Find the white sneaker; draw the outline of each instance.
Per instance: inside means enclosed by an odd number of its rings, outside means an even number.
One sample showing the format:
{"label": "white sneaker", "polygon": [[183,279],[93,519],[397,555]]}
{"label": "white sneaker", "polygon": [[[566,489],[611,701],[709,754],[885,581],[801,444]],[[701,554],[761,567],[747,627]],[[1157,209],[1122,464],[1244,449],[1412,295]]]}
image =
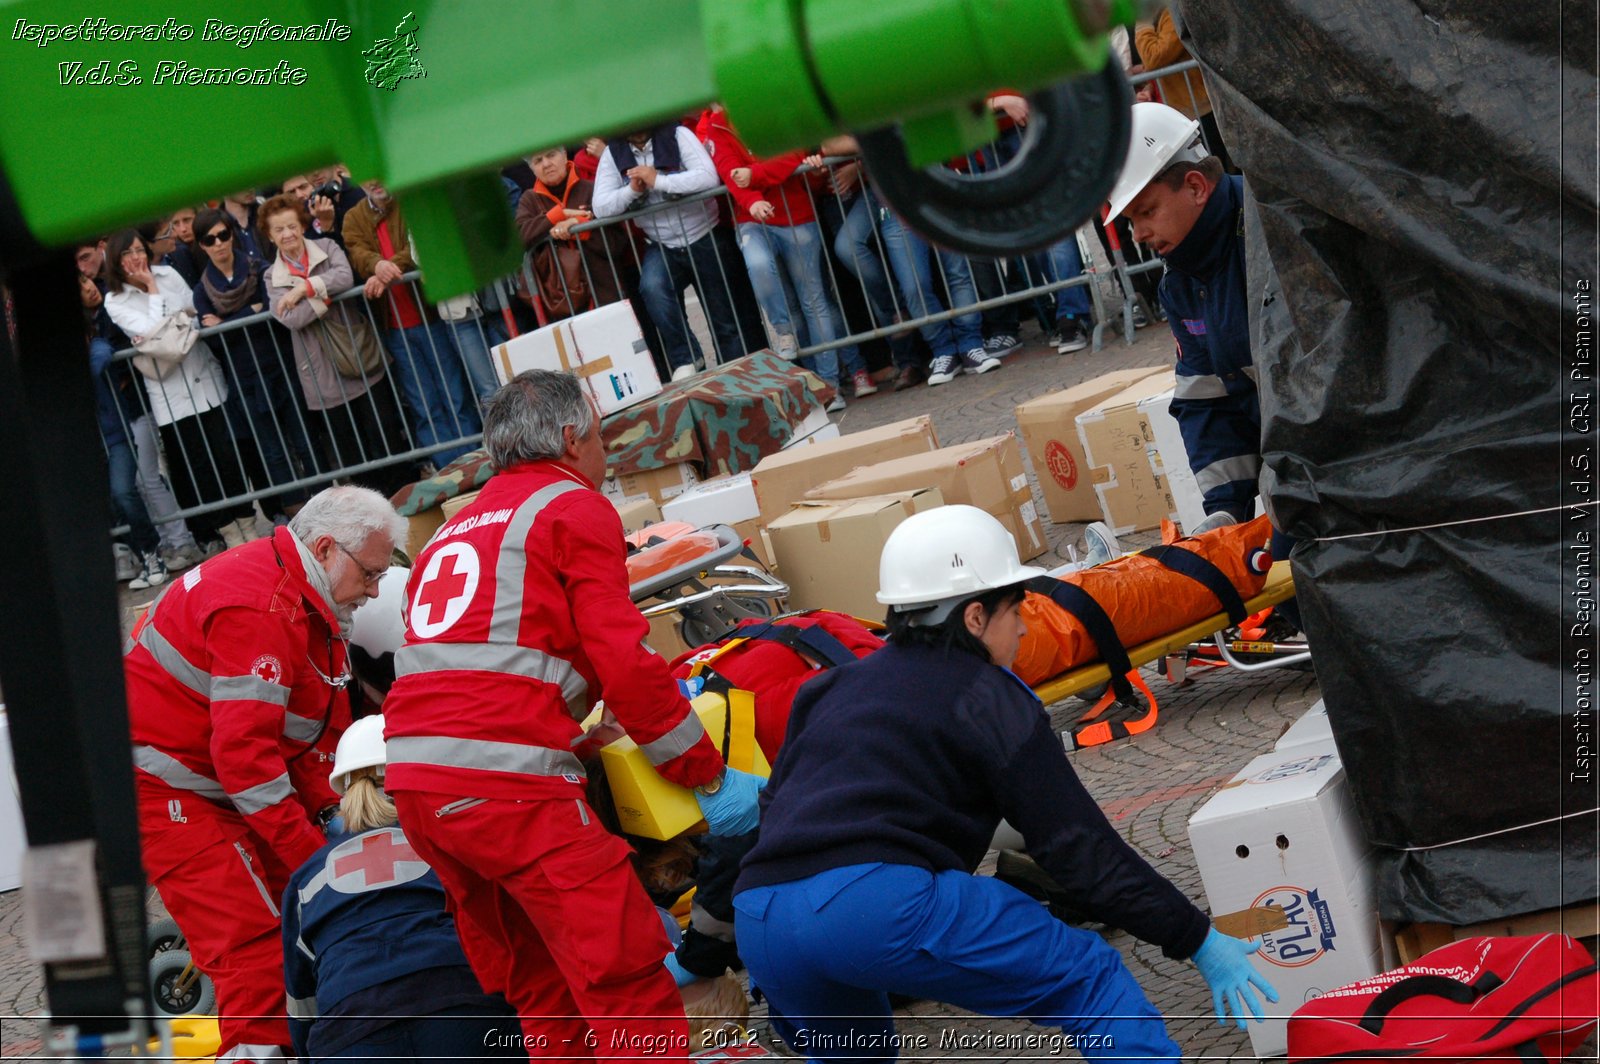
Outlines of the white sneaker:
{"label": "white sneaker", "polygon": [[192,543],[160,552],[162,561],[167,570],[171,572],[189,568],[205,560],[207,555],[197,544]]}
{"label": "white sneaker", "polygon": [[799,345],[796,337],[792,335],[778,335],[775,353],[781,358],[787,361],[795,361],[799,356]]}
{"label": "white sneaker", "polygon": [[692,363],[681,366],[674,370],[671,376],[671,382],[677,382],[686,380],[695,375],[696,371],[695,367]]}
{"label": "white sneaker", "polygon": [[1191,537],[1223,527],[1239,523],[1234,515],[1226,511],[1218,511],[1208,515],[1191,529],[1186,530],[1186,535]]}
{"label": "white sneaker", "polygon": [[1084,559],[1087,567],[1097,566],[1121,556],[1122,552],[1116,536],[1108,525],[1103,522],[1093,522],[1084,529],[1085,550]]}
{"label": "white sneaker", "polygon": [[827,413],[832,413],[841,411],[845,409],[847,404],[842,394],[839,390],[839,385],[835,384],[836,393],[834,399],[829,403],[825,409]]}
{"label": "white sneaker", "polygon": [[964,371],[973,374],[982,374],[1002,367],[999,358],[986,352],[983,348],[976,348],[961,355]]}
{"label": "white sneaker", "polygon": [[930,371],[927,378],[927,385],[932,386],[943,385],[953,380],[955,376],[962,372],[961,359],[954,355],[942,355],[934,358],[930,365]]}
{"label": "white sneaker", "polygon": [[164,565],[159,556],[155,551],[143,553],[141,571],[129,582],[128,587],[132,590],[141,590],[160,585],[166,582],[168,575]]}
{"label": "white sneaker", "polygon": [[[241,546],[249,540],[240,520],[235,520],[220,526],[217,531],[229,549]],[[250,525],[253,529],[253,520]]]}
{"label": "white sneaker", "polygon": [[121,583],[132,580],[139,574],[140,568],[135,554],[130,547],[122,543],[113,543],[113,548],[117,582]]}

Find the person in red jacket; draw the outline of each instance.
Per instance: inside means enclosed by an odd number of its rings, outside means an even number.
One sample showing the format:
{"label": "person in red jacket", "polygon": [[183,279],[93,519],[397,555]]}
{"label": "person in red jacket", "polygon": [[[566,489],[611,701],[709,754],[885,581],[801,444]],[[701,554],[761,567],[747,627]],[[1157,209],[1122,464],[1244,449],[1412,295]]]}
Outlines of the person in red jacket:
{"label": "person in red jacket", "polygon": [[143,860],[146,874],[183,932],[196,965],[212,978],[217,994],[221,1041],[217,1060],[280,1059],[291,1042],[284,1012],[280,917],[276,904],[292,872],[326,842],[322,828],[338,805],[327,783],[328,763],[350,716],[345,688],[350,676],[345,635],[354,609],[373,593],[406,524],[379,493],[344,485],[314,495],[286,528],[208,560],[171,585],[134,628],[124,660]]}
{"label": "person in red jacket", "polygon": [[585,801],[585,771],[572,749],[584,737],[578,723],[600,697],[665,779],[693,789],[713,834],[742,834],[756,827],[760,779],[727,767],[660,657],[643,644],[649,626],[629,598],[622,525],[614,507],[595,488],[606,468],[598,413],[575,376],[536,370],[521,373],[494,395],[486,412],[484,443],[496,473],[471,503],[443,525],[419,555],[408,588],[408,632],[394,662],[397,678],[386,699],[387,785],[412,848],[437,872],[458,916],[479,931],[462,943],[483,984],[502,990],[522,1018],[524,1047],[534,1056],[618,1058],[687,1051],[687,1026],[673,981],[660,964],[669,946],[656,912],[629,864],[629,846],[604,828]]}
{"label": "person in red jacket", "polygon": [[[796,174],[807,153],[798,150],[769,160],[756,159],[740,141],[721,105],[714,105],[700,116],[696,131],[733,200],[738,241],[756,296],[776,335],[776,352],[785,359],[794,359],[802,346],[831,343],[846,335],[843,318],[826,282],[823,263],[823,238],[803,175]],[[837,395],[829,411],[844,409],[844,400],[837,390],[843,375],[851,379],[857,398],[877,392],[857,347],[852,344],[802,358],[801,362],[835,386]]]}

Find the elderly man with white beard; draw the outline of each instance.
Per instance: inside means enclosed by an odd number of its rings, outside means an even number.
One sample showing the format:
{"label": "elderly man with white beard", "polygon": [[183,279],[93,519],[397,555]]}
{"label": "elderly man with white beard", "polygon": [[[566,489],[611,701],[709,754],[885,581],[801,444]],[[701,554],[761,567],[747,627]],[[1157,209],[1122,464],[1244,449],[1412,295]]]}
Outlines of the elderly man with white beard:
{"label": "elderly man with white beard", "polygon": [[325,842],[324,828],[338,806],[327,777],[337,740],[350,722],[347,636],[352,615],[375,591],[406,525],[382,495],[365,488],[340,485],[314,495],[286,528],[211,558],[173,583],[138,622],[127,646],[125,670],[143,858],[147,875],[188,940],[194,961],[216,986],[221,1039],[218,1060],[281,1059],[291,1042],[284,1013],[280,918],[276,905],[291,873]]}

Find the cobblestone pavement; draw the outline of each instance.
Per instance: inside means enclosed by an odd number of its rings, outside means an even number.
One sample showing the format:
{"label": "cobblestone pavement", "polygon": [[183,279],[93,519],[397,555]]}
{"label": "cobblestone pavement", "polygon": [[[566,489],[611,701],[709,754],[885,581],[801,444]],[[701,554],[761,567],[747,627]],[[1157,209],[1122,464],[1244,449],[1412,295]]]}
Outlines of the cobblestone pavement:
{"label": "cobblestone pavement", "polygon": [[[1319,696],[1313,674],[1279,669],[1249,675],[1234,670],[1209,670],[1179,688],[1152,679],[1160,705],[1159,723],[1143,735],[1067,755],[1114,825],[1147,860],[1202,906],[1205,900],[1185,827],[1190,815],[1248,759],[1271,748],[1277,736]],[[1171,334],[1160,323],[1140,331],[1133,346],[1108,335],[1104,349],[1061,356],[1039,345],[1037,332],[1023,338],[1034,341],[1006,360],[1002,371],[958,379],[946,386],[895,393],[885,388],[878,395],[855,401],[838,417],[843,432],[858,431],[924,412],[933,415],[940,441],[948,445],[1013,430],[1013,407],[1022,400],[1120,368],[1163,365],[1171,359]],[[1164,1016],[1186,1057],[1215,1059],[1250,1058],[1248,1040],[1235,1027],[1220,1028],[1210,1013],[1210,994],[1194,966],[1165,959],[1158,949],[1112,929],[1099,929],[1120,952]],[[1022,1058],[1030,1052],[939,1047],[947,1032],[985,1037],[1044,1032],[1021,1020],[978,1018],[946,1005],[920,1001],[898,1011],[900,1031],[926,1033],[932,1049],[901,1054],[907,1060],[957,1057]],[[35,1015],[43,1008],[40,978],[22,946],[20,897],[16,891],[0,897],[0,1012],[14,1017]],[[26,1052],[36,1035],[32,1024],[0,1020],[0,1057]],[[1078,543],[1082,525],[1046,525],[1053,550],[1034,564],[1051,565],[1066,560],[1065,546]],[[1054,722],[1065,727],[1081,708],[1070,699],[1051,708]],[[124,628],[150,595],[123,597]],[[1156,541],[1154,532],[1128,538],[1123,546],[1138,548]]]}

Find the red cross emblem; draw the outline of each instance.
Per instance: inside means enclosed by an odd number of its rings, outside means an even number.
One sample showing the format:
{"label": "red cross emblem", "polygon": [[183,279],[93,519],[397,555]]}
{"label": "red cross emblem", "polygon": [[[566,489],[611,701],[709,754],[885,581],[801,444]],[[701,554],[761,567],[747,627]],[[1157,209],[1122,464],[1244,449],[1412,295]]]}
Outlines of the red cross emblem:
{"label": "red cross emblem", "polygon": [[330,885],[344,893],[357,893],[416,879],[427,872],[428,866],[415,852],[400,829],[396,827],[367,833],[342,843],[329,854],[328,866],[331,871]]}
{"label": "red cross emblem", "polygon": [[480,568],[476,551],[468,543],[452,543],[442,547],[430,557],[413,599],[410,618],[413,631],[422,638],[433,638],[445,632],[461,618],[470,604],[479,582]]}

